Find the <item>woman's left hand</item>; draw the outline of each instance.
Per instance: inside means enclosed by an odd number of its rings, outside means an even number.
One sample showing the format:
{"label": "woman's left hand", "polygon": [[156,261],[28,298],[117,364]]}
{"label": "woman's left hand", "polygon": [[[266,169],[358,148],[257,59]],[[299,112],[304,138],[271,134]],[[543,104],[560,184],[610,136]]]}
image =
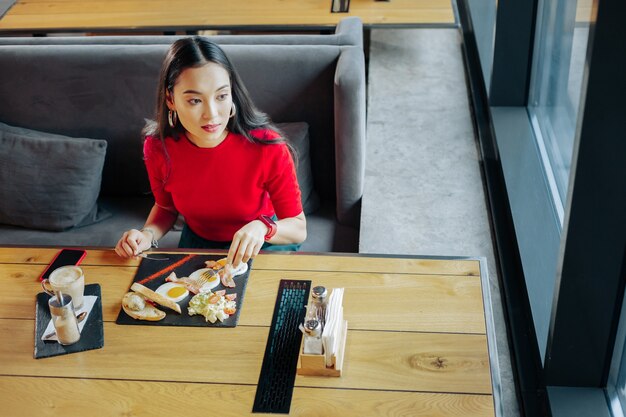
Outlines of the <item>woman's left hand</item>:
{"label": "woman's left hand", "polygon": [[249,258],[254,258],[260,251],[265,241],[265,236],[268,231],[268,227],[259,220],[254,220],[244,226],[235,233],[229,251],[227,259],[229,264],[232,264],[236,269],[240,264],[240,262],[248,262]]}

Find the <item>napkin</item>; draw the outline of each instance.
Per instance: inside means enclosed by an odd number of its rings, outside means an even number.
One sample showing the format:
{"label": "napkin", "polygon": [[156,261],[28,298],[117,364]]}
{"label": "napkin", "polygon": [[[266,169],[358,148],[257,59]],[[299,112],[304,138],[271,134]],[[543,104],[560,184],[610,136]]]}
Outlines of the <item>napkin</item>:
{"label": "napkin", "polygon": [[[85,311],[87,311],[85,318],[78,324],[81,334],[84,327],[88,320],[90,314],[98,298],[97,296],[86,296],[86,294],[83,298],[83,306],[79,309],[75,311],[76,316],[77,315]],[[54,325],[51,318],[47,326],[42,335],[41,340],[44,340],[44,336],[55,331]],[[47,341],[58,341],[57,334],[45,340]]]}
{"label": "napkin", "polygon": [[326,310],[326,323],[322,335],[322,342],[324,349],[325,361],[326,367],[331,367],[333,364],[333,358],[337,353],[339,340],[343,324],[343,308],[342,304],[343,300],[344,288],[334,288],[331,293],[328,300]]}

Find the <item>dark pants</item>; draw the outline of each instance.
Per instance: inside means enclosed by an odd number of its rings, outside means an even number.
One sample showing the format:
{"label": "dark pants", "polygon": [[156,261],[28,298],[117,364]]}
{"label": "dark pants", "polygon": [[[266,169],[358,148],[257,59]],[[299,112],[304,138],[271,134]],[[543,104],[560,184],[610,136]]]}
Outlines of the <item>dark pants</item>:
{"label": "dark pants", "polygon": [[[178,246],[180,248],[190,248],[213,249],[230,249],[231,241],[213,241],[205,239],[199,236],[189,228],[186,223],[183,228]],[[265,242],[262,247],[261,250],[278,251],[299,251],[301,244],[276,245]]]}

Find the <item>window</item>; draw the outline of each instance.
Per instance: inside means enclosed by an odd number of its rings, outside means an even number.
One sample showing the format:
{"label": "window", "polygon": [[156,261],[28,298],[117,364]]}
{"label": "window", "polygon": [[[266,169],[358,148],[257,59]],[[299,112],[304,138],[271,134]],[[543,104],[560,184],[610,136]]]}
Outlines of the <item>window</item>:
{"label": "window", "polygon": [[589,31],[589,25],[592,14],[591,0],[539,0],[534,54],[528,104],[528,109],[555,205],[562,224],[563,218],[563,206],[566,199],[572,153],[579,111]]}
{"label": "window", "polygon": [[613,417],[622,417],[626,416],[626,328],[626,307],[623,302],[617,333],[614,352],[606,388],[607,399]]}

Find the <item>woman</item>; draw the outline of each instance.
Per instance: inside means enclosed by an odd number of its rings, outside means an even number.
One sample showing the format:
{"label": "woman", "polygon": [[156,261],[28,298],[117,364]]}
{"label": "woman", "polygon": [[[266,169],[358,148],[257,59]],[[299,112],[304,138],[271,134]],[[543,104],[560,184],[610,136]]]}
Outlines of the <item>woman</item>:
{"label": "woman", "polygon": [[261,249],[274,250],[297,250],[306,237],[306,220],[302,209],[300,193],[290,149],[271,124],[268,117],[254,106],[244,86],[224,52],[216,45],[199,37],[177,40],[169,50],[162,67],[159,86],[156,121],[149,123],[145,129],[144,156],[155,204],[141,230],[132,229],[124,233],[114,249],[123,259],[136,256],[153,246],[172,227],[180,212],[186,221],[179,244],[182,248],[228,248],[228,263],[236,267],[257,255]]}

